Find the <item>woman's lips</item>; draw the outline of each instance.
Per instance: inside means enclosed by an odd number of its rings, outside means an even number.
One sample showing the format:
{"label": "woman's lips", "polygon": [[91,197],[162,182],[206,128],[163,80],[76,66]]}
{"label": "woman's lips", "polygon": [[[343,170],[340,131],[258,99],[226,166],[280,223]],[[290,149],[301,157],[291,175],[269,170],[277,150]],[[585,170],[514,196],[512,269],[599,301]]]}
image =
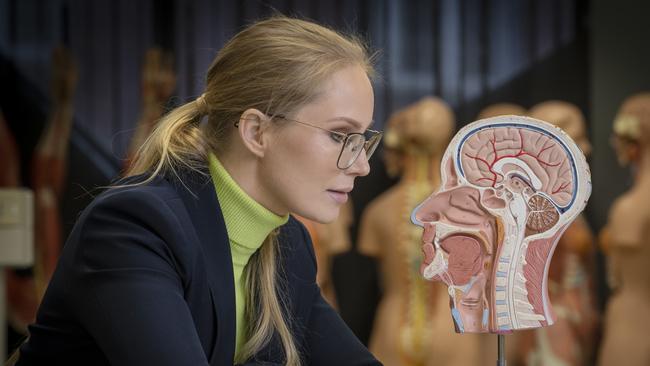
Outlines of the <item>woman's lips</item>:
{"label": "woman's lips", "polygon": [[343,204],[347,202],[348,198],[348,194],[345,192],[332,190],[328,190],[327,192],[334,201],[340,204]]}

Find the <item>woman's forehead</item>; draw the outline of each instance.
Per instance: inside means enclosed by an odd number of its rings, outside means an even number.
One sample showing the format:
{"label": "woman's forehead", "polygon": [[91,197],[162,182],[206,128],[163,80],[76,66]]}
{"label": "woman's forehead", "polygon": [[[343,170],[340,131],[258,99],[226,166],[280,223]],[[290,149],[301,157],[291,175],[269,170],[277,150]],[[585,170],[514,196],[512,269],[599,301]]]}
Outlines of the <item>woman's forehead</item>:
{"label": "woman's forehead", "polygon": [[308,109],[317,109],[326,110],[328,114],[324,116],[323,120],[333,119],[335,117],[344,117],[361,123],[368,124],[372,119],[372,114],[374,106],[374,94],[369,80],[364,70],[359,67],[348,67],[338,71],[333,74],[325,81],[316,98],[305,107],[314,107]]}

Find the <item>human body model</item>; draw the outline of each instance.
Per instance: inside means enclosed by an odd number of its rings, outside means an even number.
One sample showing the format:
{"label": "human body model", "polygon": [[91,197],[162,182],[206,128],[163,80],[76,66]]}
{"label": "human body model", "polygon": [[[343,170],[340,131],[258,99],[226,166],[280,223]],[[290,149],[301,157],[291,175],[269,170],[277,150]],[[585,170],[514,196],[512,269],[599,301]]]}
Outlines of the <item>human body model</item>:
{"label": "human body model", "polygon": [[20,162],[18,150],[14,137],[5,119],[3,114],[0,109],[0,154],[3,158],[0,162],[3,165],[0,165],[0,187],[9,188],[15,188],[20,186]]}
{"label": "human body model", "polygon": [[350,249],[351,245],[351,240],[349,231],[353,220],[353,207],[349,199],[341,208],[339,216],[334,222],[327,224],[322,224],[300,217],[297,218],[305,225],[311,236],[318,266],[317,277],[317,282],[326,301],[335,308],[338,308],[332,275],[332,260],[335,255],[342,253]]}
{"label": "human body model", "polygon": [[173,68],[173,64],[171,55],[164,53],[161,49],[153,48],[146,51],[142,70],[141,83],[141,113],[129,145],[125,167],[128,168],[133,157],[153,130],[156,124],[164,114],[165,105],[171,96],[176,85],[176,77]]}
{"label": "human body model", "polygon": [[[67,158],[70,132],[73,121],[73,102],[77,79],[77,69],[68,50],[60,47],[53,50],[52,58],[51,102],[49,116],[34,152],[31,168],[32,187],[34,191],[34,217],[35,231],[34,235],[35,259],[32,275],[9,270],[7,280],[9,319],[17,332],[26,333],[28,324],[34,320],[38,305],[55,268],[63,243],[60,213],[60,202],[63,196],[67,171]],[[13,159],[9,154],[8,159]]]}
{"label": "human body model", "polygon": [[[7,295],[8,301],[7,316],[9,325],[17,332],[24,332],[26,329],[26,324],[33,319],[36,309],[37,302],[35,289],[33,285],[33,279],[31,276],[26,280],[24,276],[20,276],[11,268],[5,270],[7,281]],[[21,186],[20,171],[20,160],[19,153],[15,139],[1,111],[0,112],[0,157],[0,188],[17,188]]]}
{"label": "human body model", "polygon": [[627,99],[621,107],[614,123],[614,139],[619,161],[625,165],[630,164],[635,169],[634,184],[632,188],[616,200],[612,206],[603,238],[610,265],[613,291],[607,305],[604,326],[604,336],[599,357],[599,365],[623,364],[633,366],[647,365],[650,361],[650,340],[647,335],[647,331],[650,326],[650,315],[647,310],[650,293],[650,230],[650,92],[635,95]]}
{"label": "human body model", "polygon": [[378,258],[383,294],[377,310],[370,342],[370,350],[386,365],[462,365],[475,364],[478,360],[478,346],[476,337],[460,337],[452,332],[447,307],[448,300],[443,286],[423,280],[418,271],[421,258],[420,241],[421,230],[409,224],[409,214],[415,206],[440,184],[439,166],[442,154],[454,130],[454,117],[449,107],[441,99],[427,98],[395,113],[389,120],[384,144],[387,172],[400,176],[399,182],[372,202],[363,214],[358,245],[360,252]]}
{"label": "human body model", "polygon": [[504,116],[477,121],[461,129],[448,146],[442,161],[442,184],[440,190],[432,195],[413,211],[412,221],[425,229],[422,238],[425,257],[421,270],[424,278],[443,281],[448,287],[452,317],[457,333],[507,333],[520,329],[536,328],[552,324],[557,320],[548,296],[548,270],[553,252],[561,235],[583,209],[591,192],[590,173],[584,156],[570,138],[559,129],[545,122],[519,116]]}
{"label": "human body model", "polygon": [[500,116],[507,115],[518,115],[523,116],[527,115],[527,110],[523,107],[517,104],[513,103],[508,103],[504,102],[490,105],[481,110],[478,115],[476,119],[478,120],[487,118]]}

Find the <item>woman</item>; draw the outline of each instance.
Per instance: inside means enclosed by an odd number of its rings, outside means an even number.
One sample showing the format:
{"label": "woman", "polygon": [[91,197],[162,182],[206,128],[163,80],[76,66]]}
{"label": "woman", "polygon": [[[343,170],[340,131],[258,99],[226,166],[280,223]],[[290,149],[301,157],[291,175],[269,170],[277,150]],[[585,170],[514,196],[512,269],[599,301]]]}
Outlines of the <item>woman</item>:
{"label": "woman", "polygon": [[21,347],[19,365],[62,363],[92,365],[230,365],[234,363],[351,365],[378,363],[322,298],[315,282],[316,269],[314,255],[308,233],[289,213],[323,223],[335,220],[357,177],[369,174],[368,161],[382,134],[368,129],[373,113],[373,91],[368,77],[373,71],[363,46],[330,30],[305,21],[276,16],[249,26],[226,44],[208,70],[206,92],[194,101],[179,107],[164,117],[135,157],[126,179],[100,196],[83,212],[68,240],[27,342]]}

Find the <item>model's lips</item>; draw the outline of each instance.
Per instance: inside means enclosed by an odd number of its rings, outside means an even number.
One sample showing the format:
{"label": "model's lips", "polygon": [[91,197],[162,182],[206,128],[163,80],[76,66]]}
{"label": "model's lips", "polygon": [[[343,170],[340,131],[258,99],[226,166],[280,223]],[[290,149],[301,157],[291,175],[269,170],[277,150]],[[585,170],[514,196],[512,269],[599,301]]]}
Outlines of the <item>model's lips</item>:
{"label": "model's lips", "polygon": [[433,260],[435,254],[435,250],[433,244],[431,243],[424,243],[422,246],[422,250],[424,257],[423,262],[425,265],[429,265]]}
{"label": "model's lips", "polygon": [[434,247],[432,243],[424,243],[422,246],[422,250],[424,257],[422,262],[420,266],[420,274],[423,275],[425,270],[431,263],[432,262],[435,255],[435,251]]}
{"label": "model's lips", "polygon": [[426,267],[431,264],[435,255],[435,249],[433,243],[435,237],[436,229],[434,224],[428,222],[423,224],[424,230],[422,237],[422,250],[424,257],[421,266],[420,271],[422,275]]}
{"label": "model's lips", "polygon": [[348,192],[350,191],[331,190],[327,190],[327,192],[334,201],[340,204],[343,204],[347,202],[348,198]]}

